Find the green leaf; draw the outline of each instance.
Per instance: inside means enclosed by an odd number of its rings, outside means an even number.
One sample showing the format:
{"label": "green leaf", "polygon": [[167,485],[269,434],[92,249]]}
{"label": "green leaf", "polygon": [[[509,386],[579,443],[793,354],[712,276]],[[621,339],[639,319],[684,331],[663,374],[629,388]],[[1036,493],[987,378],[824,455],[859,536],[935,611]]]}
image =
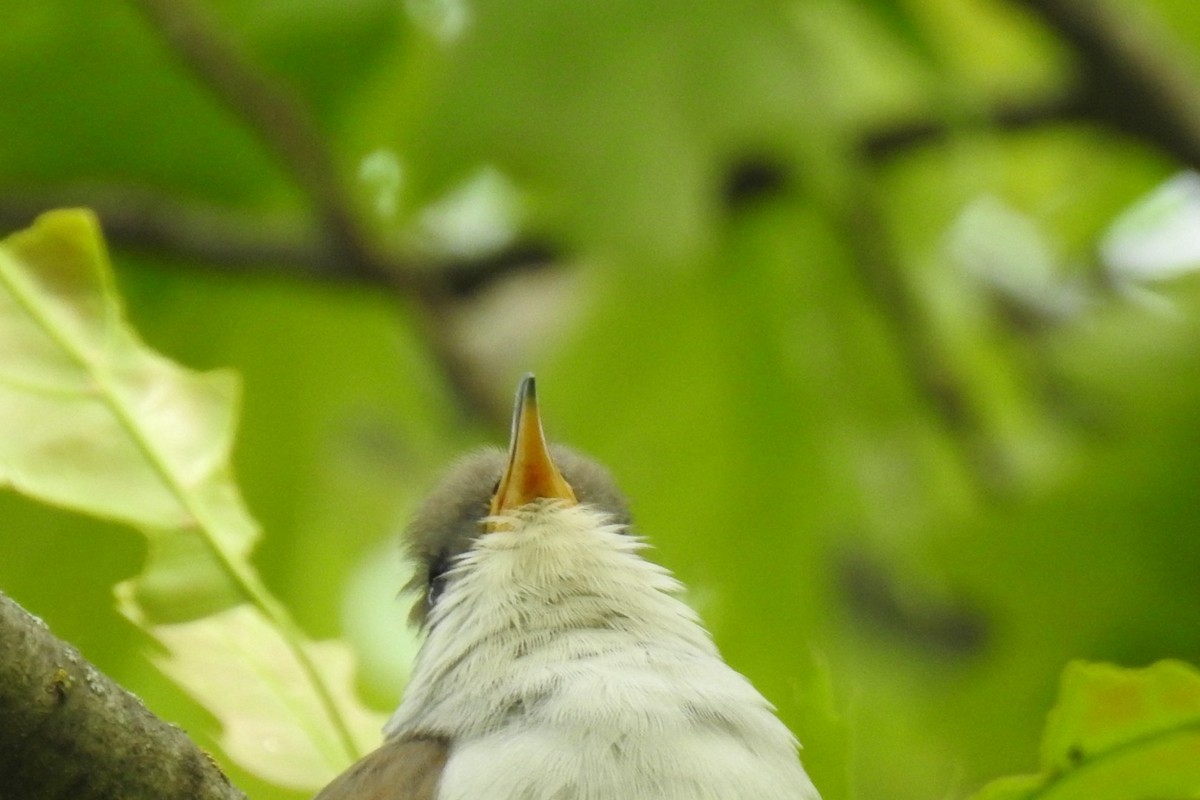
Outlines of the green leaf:
{"label": "green leaf", "polygon": [[[183,607],[196,613],[242,600],[219,561],[245,559],[259,533],[231,479],[229,460],[239,387],[232,372],[197,373],[179,366],[146,347],[125,321],[96,219],[88,210],[65,210],[42,215],[32,227],[0,242],[0,438],[0,482],[36,499],[85,513],[126,522],[148,533],[153,544],[147,568],[132,590],[154,585],[155,607],[165,618],[177,619]],[[190,552],[186,560],[171,556],[183,548]]]}
{"label": "green leaf", "polygon": [[909,10],[906,4],[895,0],[864,0],[861,7],[868,12],[891,33],[910,47],[913,52],[929,64],[936,65],[939,59],[936,49],[919,21]]}
{"label": "green leaf", "polygon": [[[269,593],[247,558],[259,532],[233,481],[229,458],[235,423],[238,382],[231,373],[196,374],[146,348],[124,318],[95,216],[86,210],[46,213],[29,229],[0,242],[0,404],[0,481],[36,499],[134,525],[149,538],[148,557],[142,574],[116,587],[122,612],[169,648],[162,666],[225,723],[227,751],[247,768],[291,785],[313,786],[362,751],[352,727],[365,713],[349,691],[349,655],[326,665],[330,646],[309,643],[284,607]],[[262,735],[267,720],[282,704],[289,713],[275,715],[297,740],[284,743],[301,760],[281,767],[265,754],[283,734]],[[335,667],[346,690],[334,691],[322,667]],[[247,673],[230,682],[231,672]],[[310,763],[307,774],[296,763]]]}
{"label": "green leaf", "polygon": [[[280,632],[255,608],[243,605],[201,619],[177,624],[153,626],[153,635],[166,647],[166,653],[153,658],[158,667],[213,714],[222,725],[220,741],[223,750],[240,766],[278,785],[309,792],[322,787],[346,766],[346,754],[340,735]],[[318,667],[360,751],[365,752],[378,743],[385,716],[368,710],[358,701],[354,691],[354,659],[349,647],[340,641],[304,642],[305,653]],[[122,612],[141,623],[137,608],[122,602]]]}
{"label": "green leaf", "polygon": [[1092,800],[1135,798],[1192,797],[1200,793],[1200,671],[1180,661],[1163,661],[1144,669],[1125,669],[1103,664],[1071,663],[1064,672],[1059,700],[1049,717],[1042,748],[1042,770],[1041,775],[999,779],[976,794],[976,800],[1030,800],[1034,798],[1085,798]]}

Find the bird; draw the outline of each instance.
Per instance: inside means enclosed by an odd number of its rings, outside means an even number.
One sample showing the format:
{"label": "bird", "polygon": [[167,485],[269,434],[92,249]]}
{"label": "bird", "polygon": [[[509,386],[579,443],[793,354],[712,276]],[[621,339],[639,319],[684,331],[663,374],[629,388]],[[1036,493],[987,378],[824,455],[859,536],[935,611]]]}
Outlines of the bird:
{"label": "bird", "polygon": [[409,588],[418,596],[411,617],[425,635],[400,704],[384,729],[385,742],[334,779],[314,800],[821,800],[799,759],[797,740],[750,681],[724,661],[695,611],[681,599],[682,585],[667,569],[643,557],[646,542],[633,530],[628,503],[605,467],[574,450],[545,440],[533,374],[525,375],[516,393],[508,453],[494,447],[473,453],[454,465],[421,505],[407,531],[407,551],[416,568]]}

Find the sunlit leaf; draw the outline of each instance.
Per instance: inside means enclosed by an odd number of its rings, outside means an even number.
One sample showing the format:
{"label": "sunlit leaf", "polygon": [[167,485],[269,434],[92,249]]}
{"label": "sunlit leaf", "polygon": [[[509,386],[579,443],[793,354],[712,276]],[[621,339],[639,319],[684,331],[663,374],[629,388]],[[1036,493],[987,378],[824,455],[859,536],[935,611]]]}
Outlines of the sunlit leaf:
{"label": "sunlit leaf", "polygon": [[94,215],[85,211],[60,211],[44,215],[28,230],[10,237],[0,245],[0,398],[0,479],[33,498],[135,525],[150,543],[144,572],[116,587],[122,613],[166,644],[165,669],[226,725],[223,741],[230,755],[248,769],[287,786],[318,786],[362,749],[351,732],[355,722],[370,718],[350,691],[351,658],[336,646],[308,643],[280,605],[266,591],[247,558],[258,532],[232,479],[229,456],[236,414],[237,381],[230,373],[201,375],[182,368],[146,347],[124,319]]}
{"label": "sunlit leaf", "polygon": [[1071,315],[1082,307],[1086,299],[1077,287],[1063,280],[1058,257],[1047,235],[1032,218],[1011,207],[998,197],[986,196],[972,201],[961,213],[948,232],[947,245],[951,257],[966,271],[996,294],[1038,316],[1057,319]]}
{"label": "sunlit leaf", "polygon": [[[330,719],[318,701],[305,674],[278,631],[254,608],[243,605],[201,619],[177,624],[152,626],[153,634],[166,648],[165,654],[154,657],[157,665],[216,717],[222,726],[220,741],[225,752],[242,767],[278,785],[311,791],[322,786],[347,765],[343,745]],[[354,659],[348,647],[339,641],[307,642],[304,647],[321,672],[362,752],[378,744],[385,716],[364,709],[353,691]],[[138,622],[138,609],[125,606],[122,610]]]}
{"label": "sunlit leaf", "polygon": [[1175,661],[1164,661],[1142,670],[1079,662],[1069,665],[1064,673],[1058,703],[1050,715],[1043,742],[1041,775],[999,779],[977,794],[975,800],[1031,800],[1035,798],[1094,800],[1138,798],[1195,797],[1200,791],[1200,672],[1189,665]]}
{"label": "sunlit leaf", "polygon": [[[226,605],[235,598],[226,576],[212,561],[217,548],[228,558],[245,558],[257,536],[257,527],[246,511],[230,475],[229,452],[235,424],[238,383],[232,372],[196,373],[174,363],[145,346],[125,320],[97,223],[90,211],[74,210],[43,214],[30,229],[10,236],[0,246],[0,417],[0,481],[38,500],[129,523],[149,533],[156,544],[146,573],[138,580],[156,584],[157,608],[176,617],[179,610],[164,593],[171,585],[183,591],[179,601],[196,608]],[[153,557],[183,547],[192,553],[187,560]],[[171,576],[154,575],[154,568],[169,564]],[[185,544],[166,541],[172,536],[193,540]]]}

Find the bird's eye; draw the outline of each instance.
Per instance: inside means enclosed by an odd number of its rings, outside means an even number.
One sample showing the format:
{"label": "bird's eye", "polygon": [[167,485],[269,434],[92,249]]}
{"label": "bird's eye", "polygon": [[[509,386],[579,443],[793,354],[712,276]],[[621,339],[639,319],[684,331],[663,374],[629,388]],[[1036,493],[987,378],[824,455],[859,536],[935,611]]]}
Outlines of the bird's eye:
{"label": "bird's eye", "polygon": [[427,576],[428,586],[426,594],[426,610],[432,609],[444,590],[449,566],[449,559],[446,553],[442,553],[435,557],[430,563]]}
{"label": "bird's eye", "polygon": [[431,581],[427,592],[426,605],[426,610],[431,610],[439,599],[444,589],[445,583],[445,576],[441,575]]}

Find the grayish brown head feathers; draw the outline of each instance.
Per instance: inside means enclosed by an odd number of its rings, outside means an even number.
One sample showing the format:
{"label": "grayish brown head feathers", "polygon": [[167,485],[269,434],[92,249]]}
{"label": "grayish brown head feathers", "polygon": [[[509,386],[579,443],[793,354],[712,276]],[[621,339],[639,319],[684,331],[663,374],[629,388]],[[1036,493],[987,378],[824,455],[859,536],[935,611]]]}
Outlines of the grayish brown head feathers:
{"label": "grayish brown head feathers", "polygon": [[[464,457],[451,468],[427,497],[407,529],[405,538],[407,554],[414,564],[414,576],[405,588],[418,596],[409,619],[424,625],[429,610],[436,601],[445,573],[484,531],[483,521],[489,512],[489,505],[507,461],[506,453],[498,448],[486,448]],[[550,451],[556,465],[581,504],[587,504],[608,513],[615,524],[629,525],[631,521],[627,502],[610,474],[603,466],[571,449],[560,445],[551,445]]]}

